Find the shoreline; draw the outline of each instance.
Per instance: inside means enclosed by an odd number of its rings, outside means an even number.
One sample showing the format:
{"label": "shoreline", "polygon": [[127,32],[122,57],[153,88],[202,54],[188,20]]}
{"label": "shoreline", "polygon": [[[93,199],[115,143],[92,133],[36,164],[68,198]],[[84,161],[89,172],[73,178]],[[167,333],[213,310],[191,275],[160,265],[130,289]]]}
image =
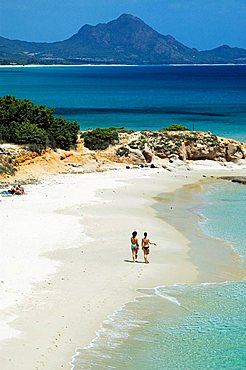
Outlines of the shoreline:
{"label": "shoreline", "polygon": [[[120,312],[123,311],[127,312],[129,306],[133,307],[135,305],[143,299],[144,301],[151,296],[159,295],[166,300],[167,304],[171,304],[170,309],[173,304],[181,307],[186,310],[189,310],[184,306],[174,297],[168,293],[164,295],[159,292],[159,290],[171,288],[169,286],[183,286],[192,285],[197,286],[218,285],[222,285],[234,282],[241,282],[244,280],[245,270],[241,260],[230,242],[224,239],[220,239],[209,235],[202,230],[198,224],[199,220],[199,214],[191,214],[189,218],[187,215],[190,211],[190,205],[192,202],[192,208],[196,205],[200,206],[202,202],[202,195],[208,186],[212,183],[216,183],[220,180],[211,178],[207,179],[202,179],[190,184],[186,184],[170,193],[159,194],[154,200],[166,198],[170,199],[174,198],[179,210],[175,213],[181,213],[188,223],[190,223],[189,232],[185,232],[187,227],[179,228],[179,223],[172,222],[170,225],[180,232],[189,240],[189,248],[188,255],[191,262],[197,267],[198,271],[197,279],[190,283],[178,283],[167,285],[163,285],[152,287],[141,287],[136,291],[141,295],[136,295],[132,300],[125,303],[119,308],[105,318],[92,341],[86,347],[77,347],[71,362],[72,366],[71,370],[80,369],[81,364],[83,364],[83,356],[86,363],[94,351],[100,355],[101,350],[105,349],[105,359],[109,355],[107,349],[106,343],[111,344],[111,331],[114,322],[119,320],[118,324],[123,324],[120,320]],[[199,255],[200,261],[204,259],[204,253],[201,253],[204,246],[204,242],[200,245],[194,245],[194,239],[199,238],[206,243],[206,239],[212,244],[206,245],[206,251],[207,257],[206,262],[211,263],[215,257],[216,261],[213,267],[212,263],[212,270],[206,269],[206,274],[202,274],[201,263],[196,265],[192,251],[196,250],[196,254]],[[115,332],[116,338],[120,337],[122,340],[131,335],[131,326],[121,338],[120,334],[121,326],[119,329],[116,323]],[[197,235],[193,238],[189,239],[189,234],[191,235],[192,231]],[[165,217],[160,212],[158,217],[166,221]],[[155,203],[151,206],[156,210],[156,205],[160,206],[160,203]],[[213,248],[216,247],[216,256],[213,255]],[[218,260],[218,256],[222,257],[222,265]],[[114,339],[112,343],[116,346],[118,340]],[[192,199],[194,195],[193,190],[197,192],[195,196],[196,200]],[[186,203],[183,210],[184,198]],[[227,267],[231,271],[226,271]],[[175,216],[171,217],[175,220]]]}
{"label": "shoreline", "polygon": [[68,64],[52,64],[48,65],[44,64],[36,64],[14,65],[8,64],[4,65],[0,65],[0,69],[3,68],[28,68],[32,67],[34,68],[41,67],[39,68],[48,67],[147,67],[145,68],[152,67],[197,67],[205,67],[230,66],[246,66],[246,64],[238,64],[229,63],[225,64],[152,64],[147,65],[145,64],[76,64],[72,65]]}
{"label": "shoreline", "polygon": [[[5,356],[5,369],[17,369],[16,364],[23,360],[22,367],[26,370],[34,368],[34,364],[46,369],[53,369],[59,366],[70,370],[68,361],[72,358],[75,348],[90,342],[95,336],[96,331],[105,318],[122,305],[138,296],[137,290],[143,286],[152,288],[156,285],[196,281],[198,271],[187,256],[190,248],[188,239],[158,216],[152,206],[154,198],[164,186],[167,190],[173,191],[185,184],[193,183],[200,179],[205,172],[212,173],[207,170],[200,171],[168,173],[164,171],[153,170],[124,170],[98,174],[96,178],[104,179],[94,193],[93,203],[78,207],[77,197],[73,198],[74,204],[70,202],[68,194],[62,201],[63,208],[57,213],[75,217],[82,222],[87,239],[80,242],[80,246],[54,250],[45,253],[45,257],[60,263],[58,271],[35,285],[31,295],[24,303],[24,310],[10,325],[22,333],[20,337],[9,339],[0,348],[0,357]],[[134,221],[137,229],[145,229],[147,224],[152,236],[160,242],[161,248],[153,250],[150,259],[151,265],[122,263],[125,258],[130,257],[128,235],[132,230]],[[77,182],[86,177],[66,174],[65,187],[60,176],[51,179],[50,191],[54,190],[52,182],[57,181],[62,190],[66,189],[67,178],[74,178],[74,190],[85,181]],[[114,222],[116,236],[112,234],[111,222]],[[11,353],[15,353],[15,359],[9,360]],[[131,206],[128,213],[126,206],[128,201]],[[19,314],[23,303],[16,309]],[[50,335],[45,329],[49,327]],[[65,194],[59,192],[58,197]],[[155,182],[151,181],[154,175]],[[174,265],[177,271],[173,272]],[[107,214],[104,213],[107,206]],[[40,189],[38,184],[36,190]]]}
{"label": "shoreline", "polygon": [[137,67],[142,65],[120,64],[77,64],[73,65],[67,64],[52,64],[48,65],[44,64],[28,64],[24,65],[0,65],[0,68],[27,68],[34,67],[32,68],[43,67],[118,67]]}
{"label": "shoreline", "polygon": [[[164,193],[160,194],[155,198],[157,201],[154,208],[158,210],[161,217],[165,220],[189,240],[190,251],[189,252],[189,257],[193,263],[197,266],[199,272],[196,283],[222,283],[228,280],[240,280],[244,278],[245,274],[245,270],[239,254],[233,247],[231,241],[213,236],[205,232],[199,224],[204,218],[199,209],[203,206],[204,201],[203,196],[204,192],[208,191],[208,187],[213,184],[219,187],[219,181],[224,184],[223,180],[216,178],[203,178],[192,184],[185,185],[171,193]],[[180,219],[180,214],[184,216]],[[183,223],[185,217],[186,224]],[[220,261],[217,259],[220,255]],[[165,205],[164,209],[162,205]],[[213,265],[213,259],[215,262]]]}

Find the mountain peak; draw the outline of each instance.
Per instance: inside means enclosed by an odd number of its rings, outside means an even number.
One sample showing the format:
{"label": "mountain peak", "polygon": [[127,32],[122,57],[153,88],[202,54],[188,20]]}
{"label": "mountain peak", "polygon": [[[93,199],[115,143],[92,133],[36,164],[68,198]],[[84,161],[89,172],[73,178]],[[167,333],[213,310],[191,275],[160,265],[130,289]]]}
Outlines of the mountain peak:
{"label": "mountain peak", "polygon": [[108,22],[109,23],[100,23],[94,26],[87,24],[83,25],[78,32],[80,34],[91,29],[96,29],[99,27],[105,27],[109,26],[118,27],[133,27],[144,26],[150,28],[141,19],[137,17],[130,14],[124,13],[118,17],[118,18]]}
{"label": "mountain peak", "polygon": [[130,14],[124,13],[120,15],[116,20],[117,21],[136,21],[144,23],[141,19],[137,17]]}
{"label": "mountain peak", "polygon": [[225,44],[220,46],[216,49],[224,50],[228,50],[232,49],[229,45]]}
{"label": "mountain peak", "polygon": [[0,62],[4,63],[6,60],[31,63],[50,63],[60,61],[71,64],[88,63],[113,64],[111,63],[139,64],[202,63],[246,63],[246,49],[231,48],[227,45],[223,45],[216,49],[199,52],[198,50],[190,48],[177,41],[174,37],[170,35],[164,36],[156,31],[139,18],[131,14],[123,13],[118,18],[107,23],[100,23],[94,26],[86,24],[75,34],[66,40],[53,43],[32,43],[10,40],[1,38],[0,53]]}
{"label": "mountain peak", "polygon": [[123,14],[118,17],[118,18],[107,23],[109,25],[113,25],[111,24],[127,27],[127,26],[134,27],[148,27],[150,30],[150,28],[144,21],[137,17],[130,14],[124,13]]}

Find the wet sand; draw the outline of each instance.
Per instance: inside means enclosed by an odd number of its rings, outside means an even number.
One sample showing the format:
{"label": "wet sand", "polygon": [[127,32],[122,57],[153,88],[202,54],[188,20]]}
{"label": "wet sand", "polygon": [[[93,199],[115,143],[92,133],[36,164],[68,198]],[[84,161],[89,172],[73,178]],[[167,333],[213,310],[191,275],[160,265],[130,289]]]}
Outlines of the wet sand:
{"label": "wet sand", "polygon": [[[5,335],[0,343],[0,364],[6,370],[71,369],[70,362],[76,348],[88,345],[93,338],[103,320],[115,310],[138,295],[137,289],[152,287],[164,284],[185,283],[197,281],[201,272],[200,266],[196,266],[190,253],[190,242],[183,230],[181,232],[169,223],[169,219],[164,220],[153,206],[153,199],[159,194],[174,191],[186,184],[191,184],[201,179],[205,171],[179,171],[172,173],[158,169],[113,171],[97,174],[57,176],[44,181],[39,185],[33,185],[28,188],[28,195],[23,198],[4,199],[1,203],[0,228],[4,227],[6,237],[1,245],[1,254],[8,250],[8,257],[5,261],[6,270],[2,295],[6,300],[6,305],[0,308],[2,331]],[[159,245],[152,248],[149,265],[130,262],[131,255],[129,241],[130,235],[134,228],[139,232],[139,239],[144,231],[149,231],[150,237]],[[18,233],[13,230],[12,225],[18,220],[13,217],[18,210],[19,224]],[[19,251],[20,265],[14,258],[17,247]],[[23,281],[17,281],[22,275],[26,276]],[[144,259],[140,249],[140,263]],[[11,220],[12,224],[5,220]]]}

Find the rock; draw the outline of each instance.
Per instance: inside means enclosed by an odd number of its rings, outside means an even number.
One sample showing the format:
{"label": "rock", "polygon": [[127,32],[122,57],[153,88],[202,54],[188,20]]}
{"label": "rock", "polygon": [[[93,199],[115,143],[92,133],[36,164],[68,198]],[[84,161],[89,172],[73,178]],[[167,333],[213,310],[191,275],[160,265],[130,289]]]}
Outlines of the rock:
{"label": "rock", "polygon": [[231,181],[235,183],[238,183],[246,185],[246,177],[242,176],[221,176],[223,177],[218,177],[221,179]]}
{"label": "rock", "polygon": [[153,154],[149,147],[145,144],[145,148],[142,153],[146,161],[151,162],[153,157]]}
{"label": "rock", "polygon": [[130,148],[130,151],[128,155],[128,160],[130,160],[132,164],[133,163],[139,164],[145,162],[145,159],[141,151],[142,150],[136,149],[134,149]]}
{"label": "rock", "polygon": [[231,161],[244,158],[244,154],[242,149],[238,146],[232,144],[228,144],[227,146],[226,155],[226,159],[227,161]]}
{"label": "rock", "polygon": [[176,154],[171,154],[169,158],[169,162],[172,163],[175,161],[179,160],[179,156]]}

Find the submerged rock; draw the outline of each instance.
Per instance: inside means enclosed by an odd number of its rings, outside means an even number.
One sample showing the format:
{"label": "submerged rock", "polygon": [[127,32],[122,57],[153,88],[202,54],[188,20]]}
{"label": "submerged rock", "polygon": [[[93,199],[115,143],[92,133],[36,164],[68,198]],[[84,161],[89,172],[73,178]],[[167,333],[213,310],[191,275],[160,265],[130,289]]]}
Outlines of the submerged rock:
{"label": "submerged rock", "polygon": [[221,177],[220,178],[220,179],[227,180],[233,182],[242,184],[246,185],[246,177],[242,176],[223,176]]}

